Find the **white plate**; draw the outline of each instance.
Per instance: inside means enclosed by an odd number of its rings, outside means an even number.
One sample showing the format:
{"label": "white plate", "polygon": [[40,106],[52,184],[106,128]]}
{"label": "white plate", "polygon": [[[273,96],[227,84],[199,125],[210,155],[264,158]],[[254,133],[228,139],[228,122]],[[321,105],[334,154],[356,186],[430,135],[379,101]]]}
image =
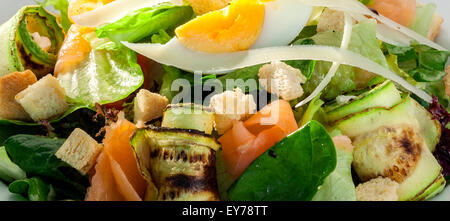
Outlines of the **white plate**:
{"label": "white plate", "polygon": [[[447,12],[450,7],[450,0],[421,0],[421,2],[425,3],[434,2],[437,6],[437,12],[444,18],[444,22],[439,36],[438,37],[437,42],[445,48],[450,49],[450,38],[448,34],[450,31],[450,13]],[[6,21],[15,14],[18,9],[25,5],[30,4],[35,4],[34,0],[2,0],[2,6],[0,9],[0,25]],[[432,200],[439,201],[450,201],[450,185],[441,194]]]}

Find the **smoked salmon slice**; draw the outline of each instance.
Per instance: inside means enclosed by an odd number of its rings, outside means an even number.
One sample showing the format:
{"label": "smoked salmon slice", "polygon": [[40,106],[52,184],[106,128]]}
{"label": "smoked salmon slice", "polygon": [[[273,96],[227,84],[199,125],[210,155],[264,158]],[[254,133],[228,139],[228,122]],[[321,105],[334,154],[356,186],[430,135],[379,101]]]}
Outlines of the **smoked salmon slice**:
{"label": "smoked salmon slice", "polygon": [[225,134],[218,139],[222,146],[223,156],[228,171],[236,180],[254,160],[288,135],[298,129],[298,127],[293,113],[291,107],[287,101],[279,100],[280,101],[275,101],[265,107],[260,111],[244,122],[240,121],[234,121],[232,129],[228,130]]}
{"label": "smoked salmon slice", "polygon": [[87,196],[87,200],[101,201],[105,200],[110,201],[111,199],[116,200],[141,201],[145,196],[145,192],[147,188],[147,183],[138,168],[138,164],[132,147],[130,144],[131,135],[136,131],[136,126],[124,118],[123,112],[121,112],[117,122],[107,127],[104,141],[103,142],[104,146],[102,154],[99,158],[95,167],[95,172],[91,180],[91,185],[88,190]]}

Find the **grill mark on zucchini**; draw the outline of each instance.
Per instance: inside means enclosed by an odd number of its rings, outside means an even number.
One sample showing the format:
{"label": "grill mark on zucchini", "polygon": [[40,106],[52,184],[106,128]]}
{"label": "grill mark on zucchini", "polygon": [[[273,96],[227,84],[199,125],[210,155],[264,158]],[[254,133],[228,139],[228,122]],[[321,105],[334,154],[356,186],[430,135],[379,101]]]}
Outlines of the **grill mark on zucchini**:
{"label": "grill mark on zucchini", "polygon": [[188,129],[160,128],[150,126],[145,129],[149,139],[150,150],[147,156],[150,156],[150,172],[152,179],[155,183],[159,193],[158,200],[185,200],[189,201],[200,200],[219,200],[216,176],[215,161],[215,156],[216,152],[213,148],[219,148],[216,140],[211,136],[200,131]]}
{"label": "grill mark on zucchini", "polygon": [[204,111],[208,112],[213,113],[213,110],[209,107],[207,107],[199,105],[186,103],[181,103],[183,104],[169,104],[164,111],[165,113],[167,110],[174,109],[188,109],[195,110]]}
{"label": "grill mark on zucchini", "polygon": [[182,133],[192,135],[205,137],[208,138],[214,138],[213,136],[205,133],[201,131],[193,129],[185,129],[175,128],[159,127],[155,127],[150,125],[145,128],[145,129],[149,129],[154,131],[157,132],[165,132]]}
{"label": "grill mark on zucchini", "polygon": [[[204,192],[208,192],[212,193],[214,197],[219,198],[217,190],[217,185],[215,163],[215,151],[211,149],[207,162],[206,166],[204,168],[204,173],[198,176],[193,176],[182,174],[178,174],[166,177],[166,183],[170,190],[171,189],[180,190],[176,192],[175,196],[179,197],[181,192],[185,191],[186,192],[195,193]],[[175,198],[172,194],[174,191],[169,191],[171,201]]]}

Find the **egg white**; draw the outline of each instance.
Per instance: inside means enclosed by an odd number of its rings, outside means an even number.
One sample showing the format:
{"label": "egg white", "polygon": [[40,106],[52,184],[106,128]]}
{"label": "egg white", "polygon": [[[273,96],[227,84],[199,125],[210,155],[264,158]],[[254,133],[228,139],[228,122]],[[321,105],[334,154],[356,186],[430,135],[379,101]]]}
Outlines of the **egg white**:
{"label": "egg white", "polygon": [[[157,44],[136,44],[125,42],[121,42],[127,47],[159,63],[174,66],[183,70],[191,72],[198,72],[204,74],[224,74],[234,70],[244,63],[249,61],[245,61],[250,57],[254,59],[255,57],[264,60],[271,56],[278,56],[279,53],[274,48],[279,47],[288,46],[298,35],[306,25],[312,12],[312,6],[308,6],[301,3],[297,0],[275,0],[277,1],[267,2],[265,6],[265,17],[263,26],[260,35],[254,45],[248,50],[229,53],[209,53],[193,50],[186,47],[175,37],[165,45]],[[285,55],[280,55],[279,59]],[[251,56],[248,54],[256,54]],[[264,54],[271,53],[272,55]]]}
{"label": "egg white", "polygon": [[306,25],[312,12],[313,7],[305,5],[297,0],[276,0],[276,1],[265,2],[265,13],[264,24],[259,37],[252,47],[253,48],[260,48],[276,46],[283,46],[287,45],[293,41],[303,29]]}

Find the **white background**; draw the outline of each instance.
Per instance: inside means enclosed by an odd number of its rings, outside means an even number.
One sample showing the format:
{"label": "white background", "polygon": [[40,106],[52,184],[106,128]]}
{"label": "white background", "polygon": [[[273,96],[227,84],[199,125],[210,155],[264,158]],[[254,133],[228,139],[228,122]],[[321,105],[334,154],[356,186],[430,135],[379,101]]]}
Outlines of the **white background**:
{"label": "white background", "polygon": [[[450,50],[450,39],[448,35],[450,31],[450,13],[447,12],[450,8],[450,0],[421,0],[421,2],[426,3],[433,2],[437,4],[437,10],[440,15],[444,18],[444,22],[443,27],[440,34],[438,38],[438,43]],[[16,11],[25,5],[30,4],[35,4],[35,2],[31,0],[0,0],[0,23],[3,23],[16,13]],[[444,192],[433,200],[446,200],[450,201],[450,186]]]}

